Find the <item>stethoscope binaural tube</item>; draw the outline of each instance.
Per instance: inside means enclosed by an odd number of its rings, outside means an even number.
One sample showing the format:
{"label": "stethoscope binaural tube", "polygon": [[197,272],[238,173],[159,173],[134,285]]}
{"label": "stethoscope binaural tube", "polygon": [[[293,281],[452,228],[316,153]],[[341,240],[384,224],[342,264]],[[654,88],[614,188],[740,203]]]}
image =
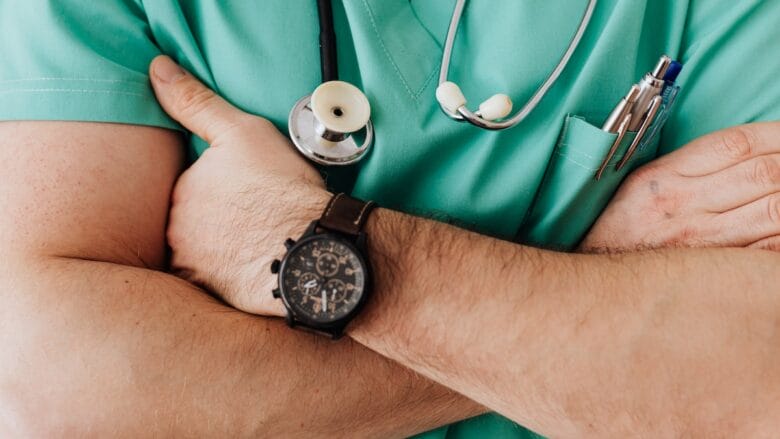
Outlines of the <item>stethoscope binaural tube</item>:
{"label": "stethoscope binaural tube", "polygon": [[460,121],[466,121],[478,127],[493,130],[500,130],[513,127],[520,123],[536,108],[568,64],[589,25],[598,0],[589,0],[581,21],[569,45],[556,66],[547,78],[523,107],[511,117],[507,118],[512,110],[512,101],[506,94],[497,94],[480,104],[479,110],[475,112],[470,110],[466,107],[467,101],[458,85],[448,80],[448,74],[454,43],[466,0],[457,0],[449,26],[442,57],[439,79],[439,85],[436,91],[436,97],[443,111],[451,118]]}

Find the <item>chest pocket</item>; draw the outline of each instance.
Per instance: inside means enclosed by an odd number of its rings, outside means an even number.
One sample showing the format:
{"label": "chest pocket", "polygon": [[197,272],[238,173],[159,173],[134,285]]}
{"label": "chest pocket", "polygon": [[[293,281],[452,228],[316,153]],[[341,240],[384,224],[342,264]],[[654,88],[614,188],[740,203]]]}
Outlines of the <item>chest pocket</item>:
{"label": "chest pocket", "polygon": [[518,237],[519,241],[531,245],[559,250],[571,250],[578,244],[604,209],[627,174],[653,159],[657,153],[658,143],[657,139],[636,152],[619,172],[615,166],[622,159],[636,134],[627,133],[599,181],[595,180],[595,176],[618,134],[606,132],[579,117],[569,115],[566,120],[546,173],[523,229]]}

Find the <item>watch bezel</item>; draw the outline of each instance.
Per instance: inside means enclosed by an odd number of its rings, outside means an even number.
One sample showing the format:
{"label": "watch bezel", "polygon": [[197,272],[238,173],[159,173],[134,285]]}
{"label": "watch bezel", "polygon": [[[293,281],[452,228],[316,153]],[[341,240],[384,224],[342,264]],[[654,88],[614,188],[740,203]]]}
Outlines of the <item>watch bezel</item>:
{"label": "watch bezel", "polygon": [[[364,236],[359,236],[355,242],[339,234],[330,232],[316,233],[302,238],[289,248],[281,262],[278,273],[278,283],[279,295],[288,314],[288,322],[297,325],[316,330],[330,333],[336,336],[358,315],[365,304],[371,292],[372,286],[372,273],[371,266],[362,249],[356,243],[364,241]],[[332,240],[344,245],[353,252],[363,266],[365,271],[363,293],[358,302],[350,312],[335,321],[327,323],[311,319],[297,311],[290,303],[283,279],[290,257],[296,250],[310,242],[320,240]]]}

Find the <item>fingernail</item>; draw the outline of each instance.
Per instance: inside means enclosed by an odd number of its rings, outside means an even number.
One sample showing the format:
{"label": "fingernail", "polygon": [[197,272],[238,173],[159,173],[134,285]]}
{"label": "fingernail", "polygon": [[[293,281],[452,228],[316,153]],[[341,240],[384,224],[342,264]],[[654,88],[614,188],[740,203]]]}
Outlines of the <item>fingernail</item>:
{"label": "fingernail", "polygon": [[168,56],[162,56],[155,63],[153,71],[155,76],[161,81],[165,83],[169,83],[173,82],[185,74],[185,71]]}

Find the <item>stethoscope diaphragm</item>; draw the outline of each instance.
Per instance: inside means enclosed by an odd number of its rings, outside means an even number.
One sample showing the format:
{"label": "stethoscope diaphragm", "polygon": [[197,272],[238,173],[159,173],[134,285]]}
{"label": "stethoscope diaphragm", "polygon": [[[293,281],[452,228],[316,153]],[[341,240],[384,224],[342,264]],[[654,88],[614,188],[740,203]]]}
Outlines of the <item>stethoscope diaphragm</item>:
{"label": "stethoscope diaphragm", "polygon": [[370,120],[370,105],[365,95],[354,85],[341,81],[328,81],[317,87],[313,93],[300,99],[292,109],[289,116],[288,125],[291,140],[302,155],[318,164],[330,166],[349,165],[361,160],[369,150],[373,142],[373,127]]}

